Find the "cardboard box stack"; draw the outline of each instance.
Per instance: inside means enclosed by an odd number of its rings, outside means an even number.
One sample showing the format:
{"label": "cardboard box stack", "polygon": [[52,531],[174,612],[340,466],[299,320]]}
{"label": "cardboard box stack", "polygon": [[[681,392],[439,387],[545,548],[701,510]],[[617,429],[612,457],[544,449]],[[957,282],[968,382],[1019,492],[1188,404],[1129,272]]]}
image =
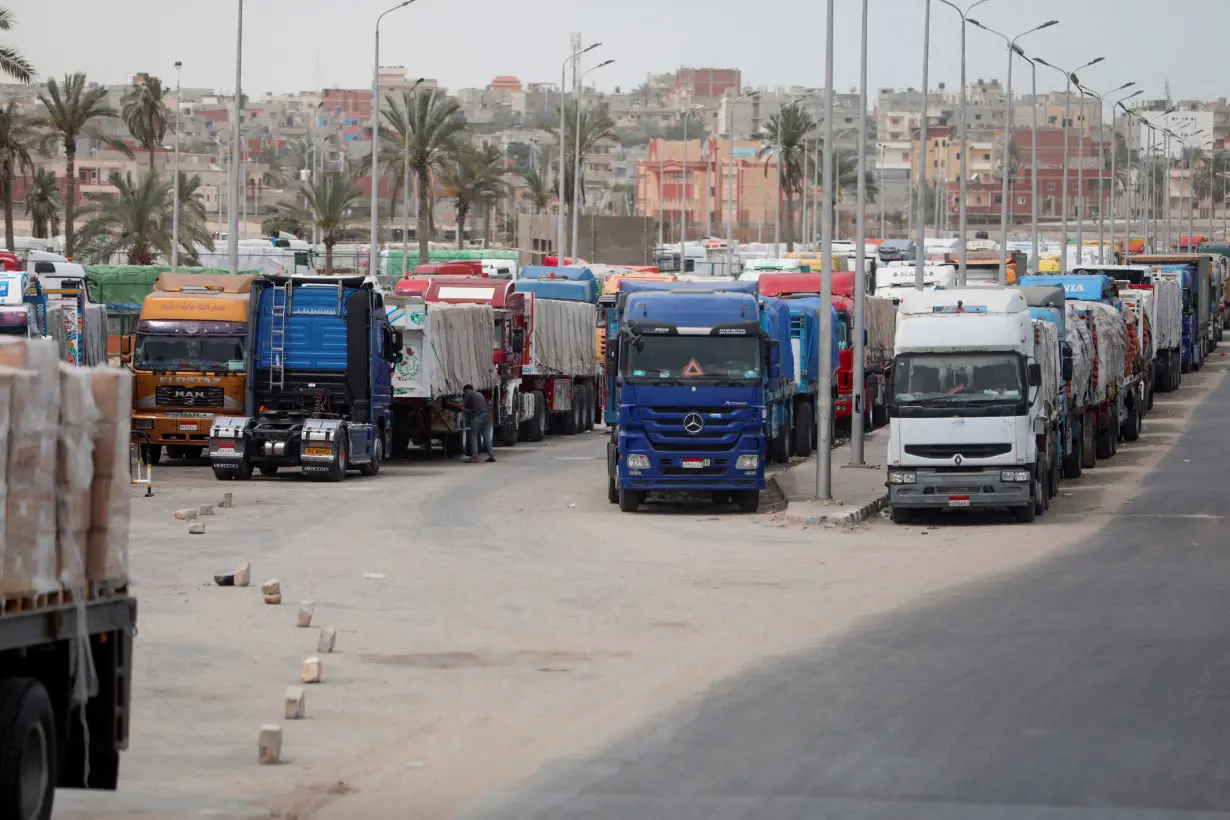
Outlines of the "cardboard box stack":
{"label": "cardboard box stack", "polygon": [[131,377],[125,370],[61,366],[54,340],[0,338],[0,488],[0,598],[19,598],[84,587],[88,581],[126,581],[130,486],[128,459],[131,392]]}

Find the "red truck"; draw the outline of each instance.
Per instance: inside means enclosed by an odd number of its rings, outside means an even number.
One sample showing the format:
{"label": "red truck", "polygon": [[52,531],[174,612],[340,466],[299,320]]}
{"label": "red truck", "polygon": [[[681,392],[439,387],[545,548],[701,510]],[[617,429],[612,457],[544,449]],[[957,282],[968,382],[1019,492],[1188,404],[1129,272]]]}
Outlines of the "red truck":
{"label": "red truck", "polygon": [[[864,323],[867,334],[864,364],[864,418],[867,429],[887,423],[888,392],[891,370],[896,308],[890,300],[870,295],[864,295]],[[854,363],[853,357],[854,272],[833,272],[832,277],[832,300],[840,325],[841,348],[839,353],[835,405],[835,423],[839,429],[850,429],[852,415]],[[820,295],[821,273],[774,272],[762,274],[758,280],[758,290],[761,296],[789,299]]]}

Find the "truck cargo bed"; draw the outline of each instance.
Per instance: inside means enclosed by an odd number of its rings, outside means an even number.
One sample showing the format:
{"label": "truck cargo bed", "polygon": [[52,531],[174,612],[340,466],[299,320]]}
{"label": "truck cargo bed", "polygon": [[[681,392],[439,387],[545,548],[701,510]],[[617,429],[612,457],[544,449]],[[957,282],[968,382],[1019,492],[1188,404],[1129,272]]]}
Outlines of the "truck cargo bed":
{"label": "truck cargo bed", "polygon": [[[79,603],[72,592],[59,591],[43,595],[0,599],[0,652],[33,647],[79,637],[78,624]],[[128,596],[127,587],[116,587],[106,584],[92,584],[85,594],[85,633],[91,635],[119,630],[131,630],[135,628],[137,613],[137,598]]]}

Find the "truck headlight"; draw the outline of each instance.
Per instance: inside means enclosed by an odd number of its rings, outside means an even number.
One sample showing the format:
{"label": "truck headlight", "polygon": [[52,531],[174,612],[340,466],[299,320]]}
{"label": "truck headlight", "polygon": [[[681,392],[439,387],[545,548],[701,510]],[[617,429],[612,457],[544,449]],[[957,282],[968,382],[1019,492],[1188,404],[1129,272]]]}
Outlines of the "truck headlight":
{"label": "truck headlight", "polygon": [[134,422],[134,429],[146,431],[154,429],[154,421],[151,419],[136,419]]}
{"label": "truck headlight", "polygon": [[736,463],[736,469],[741,470],[750,470],[757,469],[759,465],[759,456],[754,453],[749,455],[742,455],[737,458]]}
{"label": "truck headlight", "polygon": [[629,454],[626,458],[626,465],[628,469],[635,470],[644,470],[649,469],[650,465],[648,456],[641,454]]}
{"label": "truck headlight", "polygon": [[1029,471],[1025,470],[1003,470],[1001,473],[1001,480],[1004,482],[1022,483],[1031,481],[1031,475]]}
{"label": "truck headlight", "polygon": [[912,470],[891,470],[889,473],[889,481],[893,484],[916,484],[916,473]]}

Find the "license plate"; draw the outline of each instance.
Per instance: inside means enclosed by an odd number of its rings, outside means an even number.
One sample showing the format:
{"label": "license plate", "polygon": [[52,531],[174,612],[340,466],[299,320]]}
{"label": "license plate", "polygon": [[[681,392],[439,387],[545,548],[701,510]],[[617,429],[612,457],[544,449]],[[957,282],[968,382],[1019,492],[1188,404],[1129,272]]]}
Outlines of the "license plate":
{"label": "license plate", "polygon": [[221,446],[216,448],[216,453],[220,455],[224,455],[231,456],[235,455],[236,451],[233,446]]}
{"label": "license plate", "polygon": [[198,431],[198,424],[194,422],[192,423],[180,423],[178,426],[178,430],[181,432],[193,432]]}
{"label": "license plate", "polygon": [[681,467],[687,469],[701,469],[709,467],[711,463],[710,459],[692,458],[686,458],[681,460]]}
{"label": "license plate", "polygon": [[332,456],[333,452],[332,448],[309,447],[304,450],[304,455],[311,456]]}
{"label": "license plate", "polygon": [[948,497],[948,506],[953,507],[970,507],[970,497]]}

